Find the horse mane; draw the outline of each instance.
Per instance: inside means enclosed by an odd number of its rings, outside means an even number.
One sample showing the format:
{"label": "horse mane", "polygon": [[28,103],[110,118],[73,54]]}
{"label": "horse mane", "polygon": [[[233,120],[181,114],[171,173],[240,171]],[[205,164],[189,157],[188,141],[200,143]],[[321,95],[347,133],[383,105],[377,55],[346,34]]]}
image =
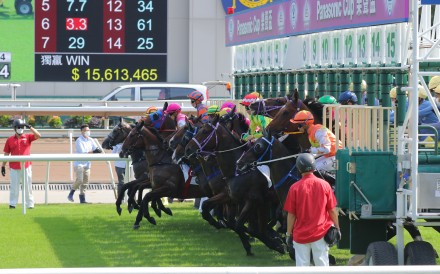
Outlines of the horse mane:
{"label": "horse mane", "polygon": [[315,98],[308,98],[303,101],[303,102],[312,113],[315,119],[316,123],[322,123],[323,111],[324,105],[316,100]]}
{"label": "horse mane", "polygon": [[144,127],[147,129],[159,140],[160,145],[164,144],[163,143],[163,139],[164,140],[162,136],[160,134],[158,130],[153,127]]}
{"label": "horse mane", "polygon": [[243,131],[244,132],[248,131],[249,127],[247,123],[246,122],[246,116],[243,114],[238,112],[237,114],[236,112],[236,114],[238,118],[240,127]]}

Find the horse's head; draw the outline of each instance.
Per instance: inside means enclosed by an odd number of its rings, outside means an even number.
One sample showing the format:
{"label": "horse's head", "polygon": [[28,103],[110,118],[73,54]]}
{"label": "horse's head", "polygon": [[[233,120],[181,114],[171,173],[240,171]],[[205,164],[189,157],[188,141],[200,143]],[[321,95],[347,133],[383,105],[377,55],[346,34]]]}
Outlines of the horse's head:
{"label": "horse's head", "polygon": [[131,131],[131,127],[128,123],[124,122],[122,118],[120,118],[120,121],[107,136],[102,143],[102,147],[105,149],[111,149],[116,145],[123,142],[130,132]]}
{"label": "horse's head", "polygon": [[123,143],[119,156],[122,158],[127,158],[135,149],[139,149],[143,147],[144,147],[144,141],[142,137],[142,132],[143,122],[139,121],[136,126],[132,128],[128,135]]}
{"label": "horse's head", "polygon": [[314,98],[308,98],[303,101],[303,102],[311,112],[313,114],[314,118],[314,123],[317,124],[322,124],[323,111],[324,105]]}
{"label": "horse's head", "polygon": [[284,106],[289,99],[286,97],[279,97],[277,98],[270,98],[263,100],[258,100],[252,103],[249,107],[254,115],[262,115],[267,117],[272,118],[276,115],[281,107]]}
{"label": "horse's head", "polygon": [[241,113],[237,113],[235,107],[229,112],[221,116],[219,120],[221,124],[225,126],[228,130],[235,134],[237,138],[240,138],[242,134],[248,132],[249,128],[249,125],[247,121],[245,116]]}
{"label": "horse's head", "polygon": [[195,135],[197,133],[198,127],[194,126],[192,122],[188,121],[185,126],[179,129],[169,141],[169,146],[172,150],[176,149],[178,145],[184,146],[185,148],[188,143]]}
{"label": "horse's head", "polygon": [[263,130],[263,136],[255,141],[251,147],[251,148],[246,151],[237,161],[237,168],[241,171],[254,167],[253,163],[261,161],[271,160],[272,156],[272,147],[275,141],[277,141],[275,137],[271,136],[266,130]]}
{"label": "horse's head", "polygon": [[140,121],[130,132],[124,142],[120,153],[120,157],[126,157],[131,154],[134,150],[143,149],[147,152],[151,151],[164,150],[163,145],[163,138],[159,134],[154,128],[148,128],[144,126],[144,122]]}
{"label": "horse's head", "polygon": [[218,138],[216,132],[219,126],[220,126],[219,122],[219,118],[217,118],[212,121],[204,124],[200,127],[197,133],[188,143],[185,148],[185,155],[187,158],[191,157],[194,153],[206,151],[214,151],[218,144]]}
{"label": "horse's head", "polygon": [[295,115],[295,114],[301,110],[308,110],[308,108],[304,105],[302,101],[298,99],[294,99],[296,100],[291,100],[287,101],[285,105],[281,108],[273,119],[266,128],[271,134],[276,135],[280,134],[286,131],[298,131],[297,125],[290,122],[290,121]]}

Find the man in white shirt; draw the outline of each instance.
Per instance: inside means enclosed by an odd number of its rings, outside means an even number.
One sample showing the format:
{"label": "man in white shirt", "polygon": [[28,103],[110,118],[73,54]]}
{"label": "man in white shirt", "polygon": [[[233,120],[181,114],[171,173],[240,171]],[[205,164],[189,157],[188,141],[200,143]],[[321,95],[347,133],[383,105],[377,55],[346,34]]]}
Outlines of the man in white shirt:
{"label": "man in white shirt", "polygon": [[[85,199],[85,194],[89,180],[91,163],[90,161],[75,161],[74,164],[74,169],[76,176],[76,180],[72,186],[72,188],[67,198],[69,201],[74,202],[73,196],[75,191],[78,189],[80,190],[79,198],[81,203],[87,203]],[[90,137],[90,130],[89,126],[85,124],[81,126],[81,135],[77,139],[75,143],[75,149],[76,153],[101,153],[102,151],[93,141]]]}

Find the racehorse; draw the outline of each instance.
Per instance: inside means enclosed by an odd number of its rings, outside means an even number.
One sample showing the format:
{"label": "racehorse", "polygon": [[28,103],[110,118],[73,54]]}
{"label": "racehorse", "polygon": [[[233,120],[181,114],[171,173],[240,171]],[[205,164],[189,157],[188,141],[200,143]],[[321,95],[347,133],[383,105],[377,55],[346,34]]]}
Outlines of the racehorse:
{"label": "racehorse", "polygon": [[[268,225],[267,209],[271,205],[267,198],[267,194],[268,184],[266,178],[258,171],[253,171],[242,174],[237,174],[236,171],[235,161],[240,157],[246,144],[243,145],[240,140],[215,118],[214,120],[203,125],[195,136],[191,140],[185,148],[185,153],[186,157],[191,157],[195,154],[215,154],[220,171],[227,181],[230,201],[237,205],[241,205],[241,209],[235,223],[234,230],[239,236],[248,256],[252,255],[251,248],[246,231],[245,222],[250,222],[247,232],[251,235],[259,239],[270,248],[284,254],[284,246],[282,240],[274,235]],[[253,230],[252,222],[258,221],[258,229]]]}
{"label": "racehorse", "polygon": [[[118,190],[118,196],[116,202],[116,208],[119,215],[122,213],[121,206],[125,191],[129,190],[128,191],[128,209],[130,213],[133,208],[137,207],[134,197],[137,187],[141,184],[145,184],[149,185],[148,174],[148,165],[145,159],[144,153],[142,150],[138,150],[131,155],[134,174],[135,180],[123,185],[121,189]],[[134,126],[127,123],[121,118],[119,124],[117,124],[104,140],[102,143],[102,147],[105,149],[113,149],[113,146],[123,142],[126,138]],[[151,207],[157,208],[156,203]]]}
{"label": "racehorse", "polygon": [[[301,178],[301,176],[296,167],[296,154],[290,154],[286,148],[278,139],[264,131],[263,137],[259,138],[248,151],[243,154],[237,162],[237,167],[243,171],[249,168],[253,168],[261,162],[266,162],[265,164],[269,165],[271,172],[270,172],[272,181],[280,203],[280,208],[282,209],[291,186]],[[315,171],[314,173],[316,176],[325,180],[333,187],[335,182],[333,177],[326,173]],[[284,235],[286,231],[286,218],[282,212],[278,212],[282,224],[281,229]],[[290,257],[294,259],[295,257],[293,249],[288,248]],[[335,258],[331,255],[329,255],[329,259],[332,264],[335,264]],[[300,151],[295,152],[300,154]]]}
{"label": "racehorse", "polygon": [[[126,157],[131,154],[136,150],[144,150],[149,169],[149,176],[151,183],[152,190],[143,197],[133,228],[138,229],[143,216],[152,224],[156,224],[155,218],[150,216],[148,203],[163,197],[172,197],[184,199],[187,198],[198,198],[203,197],[203,193],[200,191],[200,187],[195,185],[185,185],[184,176],[179,166],[173,163],[168,151],[163,146],[163,140],[158,131],[153,128],[144,127],[144,122],[140,121],[137,126],[133,128],[125,140],[120,153],[120,157]],[[162,208],[160,210],[166,210]]]}

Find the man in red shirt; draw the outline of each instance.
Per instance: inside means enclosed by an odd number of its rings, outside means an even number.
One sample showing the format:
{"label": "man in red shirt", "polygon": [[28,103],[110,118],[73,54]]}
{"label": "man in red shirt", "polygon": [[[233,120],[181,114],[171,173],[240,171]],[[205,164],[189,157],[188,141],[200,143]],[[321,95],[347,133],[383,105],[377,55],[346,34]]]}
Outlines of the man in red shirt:
{"label": "man in red shirt", "polygon": [[[13,123],[15,134],[7,139],[4,148],[4,156],[15,155],[30,155],[31,143],[41,137],[40,133],[37,130],[20,119],[16,119]],[[22,177],[20,176],[21,172],[21,166],[20,162],[9,162],[10,172],[10,196],[9,209],[15,209],[18,200],[20,183]],[[25,162],[24,177],[25,182],[24,182],[25,200],[27,208],[31,209],[34,208],[34,199],[32,193],[32,175],[31,162]],[[2,176],[6,176],[6,162],[3,162],[1,170]],[[24,134],[24,128],[28,128],[34,134]]]}
{"label": "man in red shirt", "polygon": [[329,247],[324,237],[328,230],[333,224],[339,231],[338,213],[336,207],[337,202],[330,185],[325,181],[313,175],[315,168],[315,158],[309,153],[299,154],[296,161],[296,165],[299,171],[303,175],[301,179],[290,187],[287,198],[284,205],[284,210],[288,212],[287,223],[287,231],[286,235],[291,242],[293,235],[293,245],[295,249],[295,256],[296,266],[310,266],[310,254],[312,251],[315,266],[329,266],[328,252]]}

